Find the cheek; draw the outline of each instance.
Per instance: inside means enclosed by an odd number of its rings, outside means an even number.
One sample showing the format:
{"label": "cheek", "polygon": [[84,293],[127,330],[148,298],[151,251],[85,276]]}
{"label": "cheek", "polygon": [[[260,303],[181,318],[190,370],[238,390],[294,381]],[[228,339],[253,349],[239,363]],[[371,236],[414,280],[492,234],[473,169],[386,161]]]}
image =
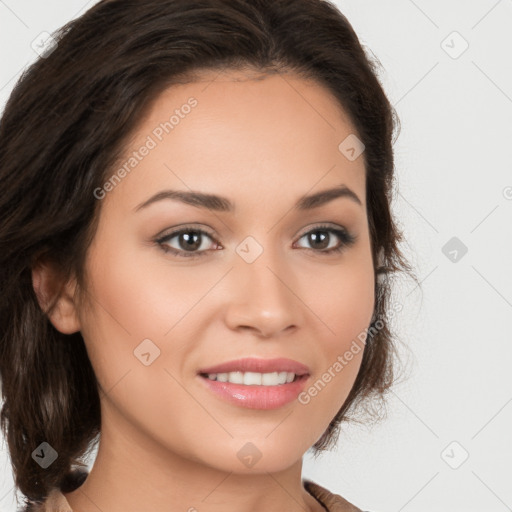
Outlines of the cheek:
{"label": "cheek", "polygon": [[158,302],[157,291],[148,281],[147,268],[137,258],[133,248],[123,246],[123,241],[121,235],[103,236],[98,232],[95,245],[91,248],[86,262],[89,280],[87,298],[90,304],[81,313],[81,330],[93,368],[103,389],[109,389],[125,374],[141,365],[134,355],[134,350],[145,339],[155,340],[157,347],[161,342],[164,326],[154,324],[152,310]]}
{"label": "cheek", "polygon": [[97,330],[118,332],[121,338],[134,342],[140,338],[162,338],[172,327],[192,306],[202,288],[190,282],[190,274],[179,269],[171,269],[165,260],[165,256],[155,262],[154,254],[159,249],[145,246],[143,250],[127,242],[129,236],[114,235],[100,238],[97,245],[98,249],[90,254],[88,264],[90,275],[90,293],[93,297],[94,311],[93,316],[84,322],[89,325],[95,324]]}
{"label": "cheek", "polygon": [[[190,397],[172,377],[175,373],[179,376],[179,360],[173,369],[172,355],[176,353],[177,346],[171,333],[165,336],[190,308],[185,299],[176,303],[177,291],[169,298],[169,287],[160,275],[158,279],[154,268],[143,265],[141,260],[126,254],[121,258],[122,251],[114,251],[105,246],[105,250],[91,258],[91,282],[92,308],[85,311],[82,324],[82,332],[90,360],[100,387],[129,421],[143,429],[150,425],[173,424],[173,410],[168,404],[175,404],[184,410],[193,406]],[[111,408],[107,407],[105,420],[114,423],[120,421]],[[182,424],[177,424],[172,430],[177,436]]]}
{"label": "cheek", "polygon": [[373,266],[369,253],[352,254],[345,264],[329,268],[306,279],[310,288],[309,296],[311,308],[319,317],[317,344],[320,365],[316,369],[316,373],[309,386],[299,398],[299,403],[318,411],[313,413],[325,421],[325,428],[344,403],[353,385],[360,367],[365,346],[366,334],[373,314],[375,301]]}
{"label": "cheek", "polygon": [[221,270],[213,272],[209,266],[197,266],[193,272],[175,264],[173,268],[164,256],[155,259],[156,248],[145,248],[141,250],[128,243],[129,237],[113,232],[108,236],[98,236],[96,245],[92,247],[88,257],[89,292],[87,296],[92,305],[81,313],[81,329],[92,365],[102,386],[107,389],[119,380],[127,371],[140,370],[141,363],[137,356],[140,347],[146,347],[158,357],[152,367],[163,365],[171,366],[167,352],[170,347],[175,354],[191,342],[187,333],[198,321],[198,311],[194,308],[208,290],[222,274]]}
{"label": "cheek", "polygon": [[366,253],[362,254],[358,252],[353,254],[339,265],[316,269],[315,273],[305,272],[302,278],[302,288],[306,303],[319,320],[319,324],[323,325],[322,336],[327,345],[335,349],[339,349],[356,337],[369,326],[373,314],[375,302],[374,275],[371,255]]}

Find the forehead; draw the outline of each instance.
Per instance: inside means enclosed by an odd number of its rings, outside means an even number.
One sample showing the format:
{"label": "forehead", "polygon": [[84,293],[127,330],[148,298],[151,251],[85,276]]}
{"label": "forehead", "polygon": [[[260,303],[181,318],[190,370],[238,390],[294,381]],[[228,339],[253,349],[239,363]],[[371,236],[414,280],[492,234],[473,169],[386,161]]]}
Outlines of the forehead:
{"label": "forehead", "polygon": [[[284,125],[300,121],[302,125],[307,122],[311,132],[319,128],[322,132],[330,131],[338,134],[347,130],[355,131],[350,119],[336,98],[325,86],[314,80],[301,77],[293,73],[274,73],[269,75],[250,71],[215,71],[208,70],[194,72],[193,78],[182,84],[178,83],[168,88],[155,99],[142,127],[148,130],[161,120],[163,110],[175,107],[178,109],[192,97],[196,98],[200,108],[195,110],[196,118],[201,117],[197,112],[216,117],[211,122],[229,119],[231,125],[237,124],[247,130],[252,126],[260,129],[260,134],[264,131],[271,132],[278,128],[267,124],[262,125],[270,120],[279,121]],[[297,136],[308,127],[293,124]]]}
{"label": "forehead", "polygon": [[112,172],[124,166],[126,176],[110,196],[123,197],[130,203],[144,199],[143,195],[167,187],[237,195],[243,194],[248,201],[253,195],[281,197],[284,190],[289,190],[295,201],[297,195],[344,183],[357,191],[363,203],[365,175],[363,156],[351,162],[339,149],[340,143],[356,132],[347,115],[332,94],[318,83],[290,74],[261,75],[250,72],[210,72],[198,73],[191,82],[171,86],[156,98],[136,129],[122,157]]}

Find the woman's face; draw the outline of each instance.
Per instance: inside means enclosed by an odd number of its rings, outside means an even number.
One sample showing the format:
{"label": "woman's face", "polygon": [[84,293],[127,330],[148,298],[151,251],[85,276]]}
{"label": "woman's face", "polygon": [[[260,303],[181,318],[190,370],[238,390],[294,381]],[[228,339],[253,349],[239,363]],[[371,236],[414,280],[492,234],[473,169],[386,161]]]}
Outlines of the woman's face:
{"label": "woman's face", "polygon": [[[169,454],[231,472],[275,471],[291,466],[318,440],[346,399],[360,367],[365,329],[369,326],[374,308],[374,278],[366,208],[364,154],[357,158],[360,147],[354,145],[354,129],[329,93],[318,85],[287,75],[255,79],[247,74],[209,74],[201,81],[172,87],[162,94],[139,126],[110,182],[95,192],[102,204],[99,226],[86,260],[89,307],[77,311],[81,331],[102,392],[102,431],[162,457]],[[308,368],[301,382],[277,385],[213,384],[200,374],[200,370],[243,358],[288,358]],[[304,197],[342,186],[351,191],[307,202]],[[170,191],[209,195],[209,201],[191,196],[187,200],[163,195]],[[229,388],[226,397],[212,389]],[[345,232],[355,241],[346,243]]]}

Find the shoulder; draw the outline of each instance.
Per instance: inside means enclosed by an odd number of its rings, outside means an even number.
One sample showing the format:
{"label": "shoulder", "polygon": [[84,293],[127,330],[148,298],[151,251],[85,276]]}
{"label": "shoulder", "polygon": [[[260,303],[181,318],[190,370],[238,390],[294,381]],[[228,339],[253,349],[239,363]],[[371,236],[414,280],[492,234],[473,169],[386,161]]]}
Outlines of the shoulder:
{"label": "shoulder", "polygon": [[80,486],[85,480],[88,474],[87,470],[81,469],[75,469],[64,478],[59,487],[52,488],[48,495],[41,501],[34,501],[28,500],[18,512],[73,512],[63,493],[71,492]]}
{"label": "shoulder", "polygon": [[303,479],[304,488],[324,506],[328,512],[363,512],[362,510],[346,500],[346,499],[339,495],[331,492],[322,486],[308,479]]}

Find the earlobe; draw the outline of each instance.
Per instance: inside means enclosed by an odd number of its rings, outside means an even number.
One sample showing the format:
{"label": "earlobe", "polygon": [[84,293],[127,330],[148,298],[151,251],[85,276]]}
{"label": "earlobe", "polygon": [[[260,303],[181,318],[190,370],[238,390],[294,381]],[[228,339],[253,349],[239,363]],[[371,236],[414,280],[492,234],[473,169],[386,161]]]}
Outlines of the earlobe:
{"label": "earlobe", "polygon": [[[39,304],[44,313],[48,316],[49,320],[56,329],[64,334],[72,334],[80,330],[80,324],[76,307],[74,300],[74,294],[76,287],[76,280],[73,278],[63,283],[55,269],[50,263],[44,262],[38,262],[32,268],[32,284]],[[53,303],[54,307],[50,309]]]}

